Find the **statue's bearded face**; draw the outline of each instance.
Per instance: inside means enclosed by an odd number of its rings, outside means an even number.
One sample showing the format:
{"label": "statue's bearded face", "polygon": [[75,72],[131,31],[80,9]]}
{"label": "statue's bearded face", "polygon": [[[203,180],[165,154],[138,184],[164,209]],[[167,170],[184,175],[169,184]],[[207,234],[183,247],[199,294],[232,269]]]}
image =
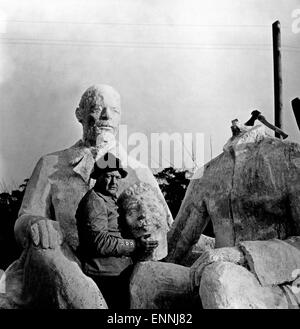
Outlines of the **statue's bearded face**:
{"label": "statue's bearded face", "polygon": [[120,125],[121,111],[120,98],[118,93],[111,87],[107,86],[102,86],[98,87],[92,87],[87,90],[82,97],[79,108],[77,109],[76,114],[83,127],[84,139],[91,144],[97,144],[97,140],[105,137],[109,138],[117,134],[119,123]]}

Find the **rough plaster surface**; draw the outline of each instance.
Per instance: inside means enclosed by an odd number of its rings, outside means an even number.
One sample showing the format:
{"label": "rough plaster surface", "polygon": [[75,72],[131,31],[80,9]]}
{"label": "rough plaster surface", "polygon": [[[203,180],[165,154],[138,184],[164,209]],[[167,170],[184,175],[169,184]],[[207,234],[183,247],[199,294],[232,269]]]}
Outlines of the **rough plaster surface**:
{"label": "rough plaster surface", "polygon": [[[79,202],[84,195],[93,184],[89,177],[94,165],[94,158],[92,152],[80,141],[68,149],[44,156],[37,164],[29,181],[16,225],[16,237],[25,248],[21,260],[17,260],[6,272],[0,283],[0,287],[5,287],[6,296],[2,296],[2,300],[9,298],[14,303],[20,307],[73,308],[81,308],[85,306],[91,308],[105,308],[104,303],[100,302],[98,288],[90,282],[89,278],[82,273],[78,261],[74,255],[74,252],[78,246],[78,236],[75,217],[75,213]],[[26,247],[24,238],[30,224],[41,217],[58,221],[63,237],[64,244],[56,250],[38,250]],[[158,194],[162,196],[161,192],[155,179],[149,168],[128,157],[121,145],[114,145],[109,151],[128,163],[127,169],[129,175],[120,183],[120,192],[136,183],[144,182],[156,189]],[[167,211],[166,220],[168,227],[174,221],[165,203]],[[51,296],[46,298],[43,287],[47,288]],[[92,298],[87,302],[87,292]],[[27,291],[22,295],[20,291]],[[10,304],[6,300],[5,305]]]}

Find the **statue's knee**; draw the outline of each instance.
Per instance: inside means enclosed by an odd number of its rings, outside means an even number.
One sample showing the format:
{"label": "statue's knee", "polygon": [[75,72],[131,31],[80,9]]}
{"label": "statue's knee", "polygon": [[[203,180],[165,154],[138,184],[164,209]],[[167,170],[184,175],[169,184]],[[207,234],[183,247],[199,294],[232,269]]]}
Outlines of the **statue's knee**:
{"label": "statue's knee", "polygon": [[207,286],[212,286],[219,289],[216,290],[224,289],[227,290],[232,284],[234,277],[239,275],[239,272],[244,269],[244,268],[239,265],[233,263],[227,262],[216,262],[207,266],[204,270],[201,278],[200,289],[200,295],[201,293],[201,286],[203,290]]}
{"label": "statue's knee", "polygon": [[37,269],[54,269],[60,270],[58,269],[63,269],[63,264],[65,261],[65,257],[61,249],[62,248],[50,249],[44,249],[40,247],[31,246],[28,251],[27,260],[27,266]]}
{"label": "statue's knee", "polygon": [[202,304],[204,308],[214,308],[216,303],[216,299],[218,299],[218,295],[222,294],[222,291],[226,290],[227,281],[222,278],[224,268],[226,272],[226,265],[222,262],[217,262],[207,266],[203,271],[200,283],[199,292],[200,297]]}
{"label": "statue's knee", "polygon": [[190,307],[194,302],[189,281],[189,268],[179,265],[171,263],[157,262],[148,261],[139,263],[134,270],[131,278],[130,287],[131,308],[160,309],[169,309]]}
{"label": "statue's knee", "polygon": [[204,308],[259,308],[263,306],[259,298],[261,287],[254,275],[244,267],[228,262],[217,262],[207,266],[204,271],[201,279],[199,291],[200,297]]}

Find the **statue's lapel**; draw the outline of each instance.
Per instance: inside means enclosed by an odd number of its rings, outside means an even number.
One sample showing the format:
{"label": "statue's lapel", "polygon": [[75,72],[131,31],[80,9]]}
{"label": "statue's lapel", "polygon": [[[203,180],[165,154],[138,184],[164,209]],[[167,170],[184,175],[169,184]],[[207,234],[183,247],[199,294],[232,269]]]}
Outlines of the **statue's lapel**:
{"label": "statue's lapel", "polygon": [[80,175],[84,180],[85,182],[89,183],[89,181],[90,175],[93,169],[94,163],[94,159],[91,153],[86,153],[81,159],[73,168],[73,171]]}
{"label": "statue's lapel", "polygon": [[93,169],[94,163],[95,161],[91,152],[87,147],[82,146],[82,143],[78,142],[71,149],[70,156],[70,160],[69,162],[72,167],[74,172],[81,176],[84,181],[88,184],[89,184],[90,175]]}
{"label": "statue's lapel", "polygon": [[[90,175],[94,167],[95,159],[92,153],[91,149],[83,145],[82,141],[78,141],[70,150],[69,157],[69,164],[73,167],[73,171],[82,177],[84,181],[88,184],[90,183]],[[114,142],[102,149],[98,151],[98,155],[97,153],[96,160],[97,160],[102,156],[108,151],[112,153],[116,156],[121,158],[122,164],[127,158],[124,154],[124,150],[120,150],[120,145]],[[128,163],[124,162],[125,166]]]}

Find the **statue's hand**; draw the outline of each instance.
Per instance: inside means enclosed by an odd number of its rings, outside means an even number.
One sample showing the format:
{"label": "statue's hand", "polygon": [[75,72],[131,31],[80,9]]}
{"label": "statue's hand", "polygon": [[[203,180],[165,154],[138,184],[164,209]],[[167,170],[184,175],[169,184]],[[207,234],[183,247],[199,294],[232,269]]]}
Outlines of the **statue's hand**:
{"label": "statue's hand", "polygon": [[192,289],[199,286],[202,274],[206,266],[214,262],[221,261],[232,262],[238,264],[244,264],[244,256],[242,252],[236,247],[223,247],[225,248],[220,248],[208,250],[203,253],[195,262],[190,269],[190,280]]}
{"label": "statue's hand", "polygon": [[39,246],[39,245],[44,249],[54,249],[60,245],[62,244],[62,236],[58,222],[48,219],[42,219],[38,221],[31,225],[29,234],[32,241],[35,246]]}

